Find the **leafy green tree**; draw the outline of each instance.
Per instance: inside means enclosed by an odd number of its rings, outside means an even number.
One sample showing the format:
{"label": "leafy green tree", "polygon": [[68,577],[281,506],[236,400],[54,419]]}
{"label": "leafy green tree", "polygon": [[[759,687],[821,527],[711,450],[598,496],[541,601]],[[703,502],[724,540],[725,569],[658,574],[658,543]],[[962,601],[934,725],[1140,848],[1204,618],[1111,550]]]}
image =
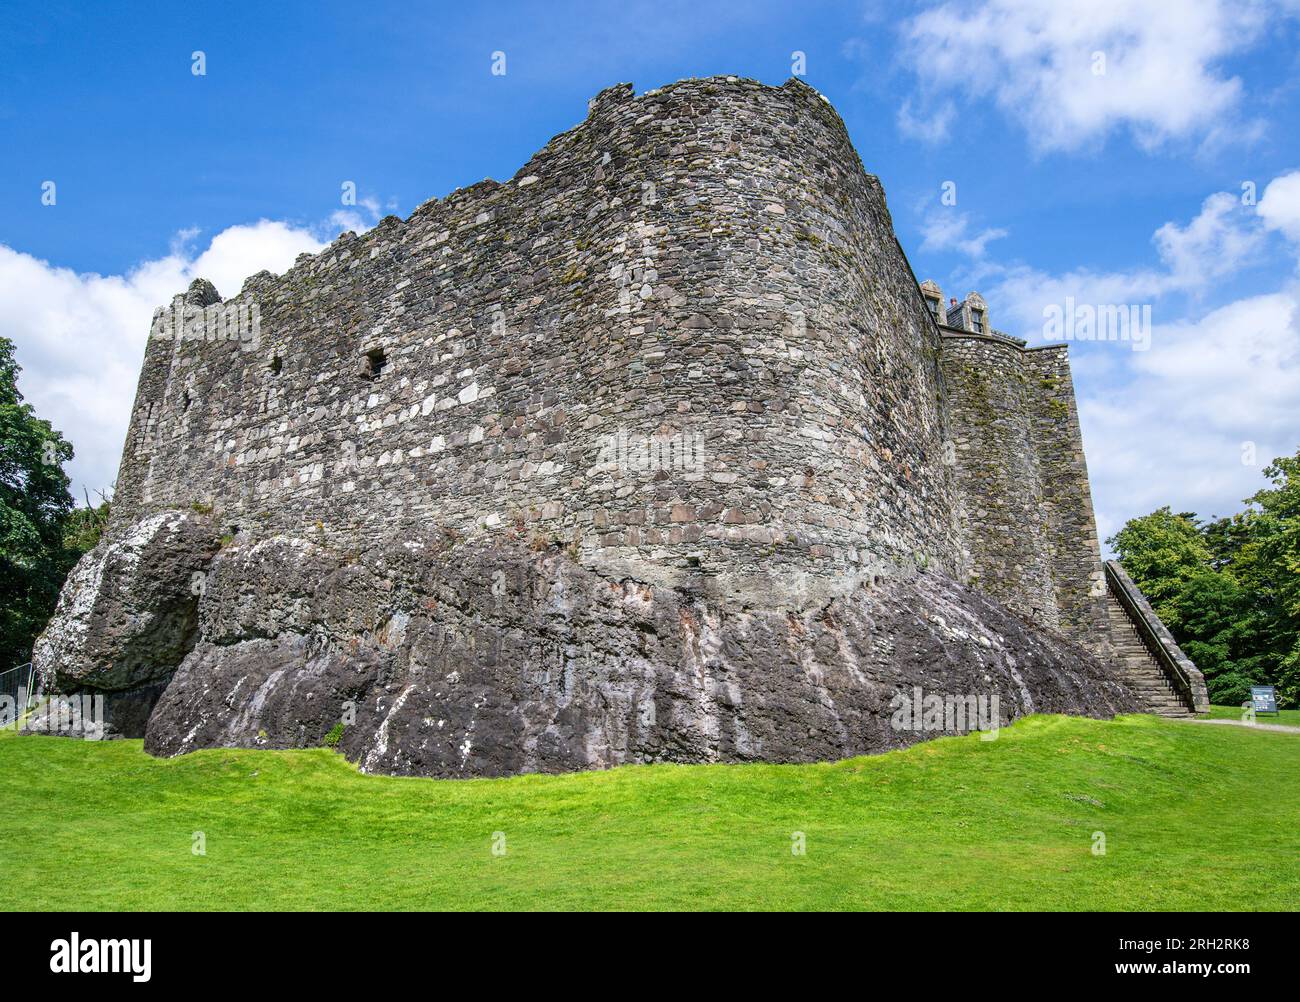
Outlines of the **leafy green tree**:
{"label": "leafy green tree", "polygon": [[1261,683],[1260,666],[1251,662],[1248,655],[1258,642],[1248,613],[1249,595],[1230,573],[1206,567],[1194,572],[1183,581],[1176,594],[1165,602],[1161,616],[1185,652],[1203,673],[1213,702],[1236,705],[1249,698],[1250,685]]}
{"label": "leafy green tree", "polygon": [[107,500],[102,500],[100,505],[96,507],[75,508],[69,515],[64,525],[63,542],[66,558],[70,560],[69,568],[86,552],[93,548],[98,542],[107,524],[111,506]]}
{"label": "leafy green tree", "polygon": [[1238,704],[1248,699],[1251,685],[1276,685],[1281,704],[1300,704],[1300,452],[1295,456],[1276,459],[1264,472],[1273,484],[1246,500],[1247,510],[1200,525],[1191,513],[1173,513],[1168,506],[1129,522],[1108,542],[1179,643],[1205,675],[1212,702]]}
{"label": "leafy green tree", "polygon": [[18,366],[12,341],[0,336],[0,670],[28,661],[33,641],[51,614],[63,581],[71,565],[64,544],[64,528],[73,504],[62,464],[73,457],[73,447],[46,421],[38,418],[17,389]]}
{"label": "leafy green tree", "polygon": [[1248,502],[1255,506],[1249,516],[1250,528],[1249,538],[1236,562],[1243,580],[1247,582],[1256,598],[1255,612],[1265,647],[1276,660],[1274,683],[1285,702],[1293,704],[1300,700],[1300,453],[1299,449],[1295,456],[1277,458],[1264,472],[1274,485],[1256,493]]}
{"label": "leafy green tree", "polygon": [[1214,569],[1220,570],[1232,563],[1240,553],[1241,549],[1249,539],[1249,530],[1248,515],[1243,512],[1228,517],[1215,519],[1202,526],[1202,534],[1211,555],[1211,562]]}
{"label": "leafy green tree", "polygon": [[1163,607],[1177,596],[1186,582],[1203,570],[1212,568],[1212,556],[1194,516],[1188,513],[1175,514],[1166,506],[1148,515],[1130,520],[1115,536],[1107,540],[1116,552],[1123,566],[1164,620],[1167,610]]}

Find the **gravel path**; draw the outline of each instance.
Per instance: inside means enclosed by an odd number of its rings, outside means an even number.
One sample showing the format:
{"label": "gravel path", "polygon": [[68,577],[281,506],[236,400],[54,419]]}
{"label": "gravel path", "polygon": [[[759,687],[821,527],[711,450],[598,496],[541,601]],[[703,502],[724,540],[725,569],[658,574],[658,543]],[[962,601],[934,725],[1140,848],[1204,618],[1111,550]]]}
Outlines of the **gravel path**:
{"label": "gravel path", "polygon": [[1213,719],[1195,718],[1196,719],[1181,718],[1193,723],[1236,726],[1269,731],[1300,734],[1300,727],[1287,725],[1263,723],[1258,722],[1253,724],[1239,720],[1217,718]]}

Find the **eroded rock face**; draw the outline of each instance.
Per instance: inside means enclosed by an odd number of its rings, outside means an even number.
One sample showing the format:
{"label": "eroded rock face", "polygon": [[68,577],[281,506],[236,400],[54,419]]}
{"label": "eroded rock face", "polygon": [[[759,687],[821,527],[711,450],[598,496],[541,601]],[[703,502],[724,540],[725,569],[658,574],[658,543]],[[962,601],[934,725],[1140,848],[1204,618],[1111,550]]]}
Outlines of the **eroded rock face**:
{"label": "eroded rock face", "polygon": [[1002,724],[1031,711],[1103,715],[1137,709],[1131,693],[1095,658],[1057,636],[1038,630],[994,603],[936,573],[849,583],[818,608],[743,607],[710,594],[707,579],[676,588],[608,577],[579,566],[555,548],[536,554],[521,545],[456,544],[431,536],[380,545],[349,559],[303,539],[281,537],[225,549],[213,559],[199,611],[198,638],[151,715],[145,749],[164,756],[212,746],[317,746],[340,720],[348,720],[338,747],[368,772],[453,777],[568,771],[640,762],[817,761],[894,748],[935,734],[891,727],[896,694],[998,696]]}
{"label": "eroded rock face", "polygon": [[194,585],[219,547],[210,518],[191,511],[159,512],[108,536],[78,562],[64,586],[54,617],[34,646],[33,663],[46,690],[58,693],[111,693],[109,715],[119,732],[140,737],[154,700],[197,638],[199,591]]}

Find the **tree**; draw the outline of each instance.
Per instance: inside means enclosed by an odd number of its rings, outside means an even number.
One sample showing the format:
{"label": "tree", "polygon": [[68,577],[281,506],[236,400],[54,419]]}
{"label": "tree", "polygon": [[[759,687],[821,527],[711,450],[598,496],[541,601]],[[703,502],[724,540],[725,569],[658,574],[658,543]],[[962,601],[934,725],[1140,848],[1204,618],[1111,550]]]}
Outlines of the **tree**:
{"label": "tree", "polygon": [[50,616],[71,563],[64,547],[64,526],[74,505],[62,465],[73,457],[73,448],[47,421],[37,418],[31,405],[25,404],[17,386],[18,367],[12,342],[0,336],[0,671],[29,660],[33,641]]}
{"label": "tree", "polygon": [[1300,454],[1276,459],[1264,472],[1273,484],[1246,500],[1247,510],[1200,525],[1191,513],[1173,514],[1168,506],[1130,521],[1108,542],[1183,649],[1204,673],[1212,702],[1238,704],[1248,699],[1251,685],[1274,684],[1282,705],[1300,704]]}
{"label": "tree", "polygon": [[1166,505],[1151,514],[1130,520],[1115,536],[1106,541],[1115,549],[1122,565],[1164,620],[1166,615],[1165,605],[1176,596],[1187,581],[1203,570],[1212,568],[1212,556],[1194,516],[1188,513],[1173,514]]}
{"label": "tree", "polygon": [[95,547],[107,525],[111,506],[106,498],[101,497],[101,505],[91,508],[88,501],[86,508],[75,508],[69,515],[64,526],[63,545],[67,558],[71,560],[69,568],[86,552]]}
{"label": "tree", "polygon": [[1213,519],[1201,528],[1204,540],[1210,552],[1212,566],[1217,570],[1223,569],[1234,561],[1249,538],[1248,514],[1239,513],[1228,517]]}
{"label": "tree", "polygon": [[1231,574],[1206,567],[1195,571],[1181,584],[1176,594],[1166,602],[1161,616],[1185,652],[1203,673],[1213,702],[1237,706],[1250,697],[1250,685],[1263,683],[1261,668],[1250,656],[1258,641],[1248,609],[1250,595]]}
{"label": "tree", "polygon": [[1263,471],[1274,487],[1262,489],[1247,501],[1256,507],[1249,513],[1249,538],[1236,562],[1243,580],[1248,582],[1256,598],[1255,612],[1264,646],[1276,660],[1274,677],[1280,696],[1290,705],[1300,701],[1300,453],[1299,449],[1295,456],[1277,458]]}

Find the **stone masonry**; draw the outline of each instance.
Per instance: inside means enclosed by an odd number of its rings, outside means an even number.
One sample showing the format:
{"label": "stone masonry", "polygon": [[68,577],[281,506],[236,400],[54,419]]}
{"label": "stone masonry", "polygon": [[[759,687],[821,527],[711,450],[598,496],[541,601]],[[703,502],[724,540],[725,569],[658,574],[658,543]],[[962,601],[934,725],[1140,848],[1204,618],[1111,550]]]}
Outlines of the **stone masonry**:
{"label": "stone masonry", "polygon": [[1028,348],[1011,337],[945,329],[942,357],[955,444],[953,471],[959,490],[965,561],[972,584],[1044,625],[1057,629],[1101,654],[1108,649],[1106,594],[1067,351],[1063,345]]}
{"label": "stone masonry", "polygon": [[1003,695],[1006,719],[1039,709],[1108,714],[1135,704],[1105,664],[1108,613],[1066,349],[1032,349],[991,329],[982,298],[938,310],[932,282],[919,287],[895,237],[880,182],[865,171],[838,115],[812,87],[715,76],[637,94],[625,83],[599,93],[582,123],[554,139],[507,182],[484,181],[300,258],[282,277],[259,272],[228,300],[202,280],[155,315],[122,461],[109,533],[73,576],[34,658],[50,687],[128,693],[131,678],[166,687],[146,730],[148,748],[164,755],[217,744],[312,745],[354,707],[339,747],[366,767],[434,776],[601,767],[628,761],[812,760],[907,743],[881,723],[891,696],[914,684],[967,694],[983,685]]}
{"label": "stone masonry", "polygon": [[[186,331],[150,340],[117,491],[119,520],[191,501],[217,506],[231,526],[264,532],[322,531],[347,548],[380,528],[435,522],[474,538],[515,527],[574,546],[584,560],[708,567],[725,581],[817,566],[832,575],[878,556],[905,563],[927,560],[954,573],[960,548],[953,484],[940,459],[945,434],[936,331],[929,325],[875,178],[864,173],[838,116],[814,90],[798,82],[781,89],[716,79],[686,82],[638,97],[624,84],[598,94],[584,123],[555,139],[504,185],[489,180],[418,208],[406,222],[390,217],[360,238],[349,234],[279,277],[259,273],[224,304],[209,285],[191,291],[182,306]],[[634,445],[701,434],[700,463],[621,478],[607,447],[622,431]],[[203,334],[255,304],[261,322],[256,339]],[[174,311],[159,312],[154,331],[166,333]]]}

